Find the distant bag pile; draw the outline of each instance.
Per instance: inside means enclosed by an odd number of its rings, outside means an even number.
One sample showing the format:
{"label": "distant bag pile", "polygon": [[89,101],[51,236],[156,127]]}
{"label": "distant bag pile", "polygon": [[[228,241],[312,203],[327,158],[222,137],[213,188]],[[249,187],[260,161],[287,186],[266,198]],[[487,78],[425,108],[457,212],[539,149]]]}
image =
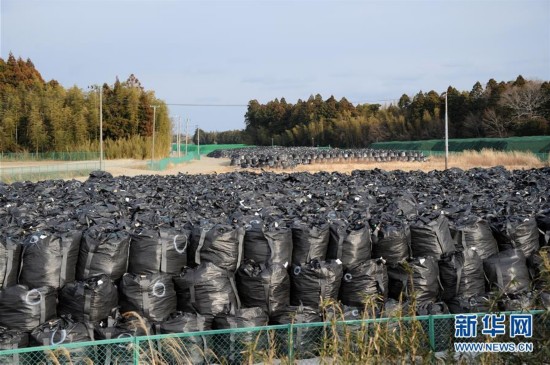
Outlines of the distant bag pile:
{"label": "distant bag pile", "polygon": [[[327,303],[341,306],[346,318],[361,318],[363,310],[369,315],[386,316],[399,313],[435,314],[550,307],[549,253],[550,221],[550,169],[515,171],[493,168],[424,173],[418,172],[355,171],[349,175],[333,173],[307,174],[238,173],[204,176],[187,175],[114,178],[103,172],[93,173],[86,182],[64,181],[0,184],[0,349],[65,342],[224,328],[321,321],[339,312],[325,308]],[[292,345],[298,358],[316,354],[314,337],[320,328],[314,326]],[[208,344],[199,336],[184,339],[195,349],[189,354],[195,363],[205,363]],[[233,337],[224,338],[233,350],[216,354],[228,362],[239,362],[242,344]],[[290,351],[288,342],[277,345],[280,352]]]}

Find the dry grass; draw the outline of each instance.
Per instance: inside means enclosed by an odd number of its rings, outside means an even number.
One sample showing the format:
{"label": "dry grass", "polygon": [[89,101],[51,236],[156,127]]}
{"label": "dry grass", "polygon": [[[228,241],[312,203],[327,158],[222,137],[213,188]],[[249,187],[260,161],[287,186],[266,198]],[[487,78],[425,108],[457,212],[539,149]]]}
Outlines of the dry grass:
{"label": "dry grass", "polygon": [[[519,169],[523,169],[538,168],[550,165],[550,161],[542,162],[535,154],[528,152],[519,152],[515,151],[509,152],[485,149],[481,151],[465,151],[461,153],[451,154],[448,161],[448,168],[459,168],[465,170],[477,167],[487,168],[500,165],[510,170]],[[354,170],[361,170],[378,168],[385,170],[399,170],[408,171],[421,170],[426,172],[434,170],[445,170],[445,158],[442,156],[431,156],[427,162],[406,162],[402,161],[382,162],[349,162],[325,164],[299,165],[291,171],[321,172],[322,171],[349,173]]]}

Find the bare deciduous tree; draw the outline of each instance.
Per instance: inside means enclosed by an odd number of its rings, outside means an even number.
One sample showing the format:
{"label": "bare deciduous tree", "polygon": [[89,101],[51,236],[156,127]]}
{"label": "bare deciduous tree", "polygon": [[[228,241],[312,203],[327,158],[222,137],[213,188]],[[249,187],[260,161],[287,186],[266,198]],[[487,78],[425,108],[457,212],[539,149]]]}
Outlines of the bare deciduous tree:
{"label": "bare deciduous tree", "polygon": [[521,86],[513,86],[505,91],[502,95],[500,103],[512,111],[512,118],[518,121],[522,120],[542,118],[540,107],[546,102],[546,97],[541,88],[541,82],[535,81],[529,81]]}
{"label": "bare deciduous tree", "polygon": [[498,114],[493,108],[489,108],[491,109],[487,109],[483,115],[482,122],[483,127],[486,132],[487,136],[503,138],[508,136],[508,131],[511,127],[512,123],[511,119],[504,118]]}

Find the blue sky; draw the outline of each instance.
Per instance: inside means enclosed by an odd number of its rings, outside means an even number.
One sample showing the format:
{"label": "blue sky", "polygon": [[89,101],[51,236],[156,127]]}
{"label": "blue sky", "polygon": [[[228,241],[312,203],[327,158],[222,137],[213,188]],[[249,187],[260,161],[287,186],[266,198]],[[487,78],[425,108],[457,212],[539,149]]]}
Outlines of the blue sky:
{"label": "blue sky", "polygon": [[[550,80],[550,0],[495,1],[438,0],[396,1],[315,1],[311,0],[279,1],[89,0],[0,0],[1,23],[0,54],[5,59],[9,53],[32,60],[45,79],[55,79],[67,87],[75,85],[85,89],[88,85],[106,82],[112,84],[117,76],[122,82],[133,72],[147,89],[151,89],[168,104],[219,104],[246,105],[252,98],[264,103],[277,97],[292,102],[319,93],[326,99],[331,95],[358,103],[383,103],[398,99],[404,92],[412,96],[421,90],[443,92],[449,84],[461,90],[469,90],[477,80],[484,85],[491,78],[501,81],[513,80],[521,73],[525,78]],[[192,124],[207,130],[242,129],[246,106],[228,107],[189,107],[169,105],[172,116],[190,117]]]}

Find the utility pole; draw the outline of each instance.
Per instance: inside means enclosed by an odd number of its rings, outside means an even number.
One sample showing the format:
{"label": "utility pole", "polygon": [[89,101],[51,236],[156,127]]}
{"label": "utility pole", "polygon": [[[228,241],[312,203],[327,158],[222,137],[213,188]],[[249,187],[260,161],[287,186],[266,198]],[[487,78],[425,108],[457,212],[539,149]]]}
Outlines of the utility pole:
{"label": "utility pole", "polygon": [[445,92],[445,170],[449,169],[448,168],[448,92]]}
{"label": "utility pole", "polygon": [[198,125],[196,125],[197,133],[197,159],[200,160],[200,130]]}
{"label": "utility pole", "polygon": [[100,157],[100,171],[102,171],[104,167],[103,158],[103,113],[102,108],[102,86],[99,87],[100,107]]}
{"label": "utility pole", "polygon": [[187,156],[188,152],[188,143],[189,125],[189,118],[186,118],[186,131],[185,148],[185,156]]}
{"label": "utility pole", "polygon": [[[99,155],[99,169],[102,170],[104,169],[103,152],[103,111],[102,103],[103,105],[102,98],[102,86],[100,85],[90,85],[92,86],[88,86],[88,88],[93,90],[97,90],[99,94],[99,150],[100,148]],[[17,129],[16,131],[16,139],[17,137]]]}
{"label": "utility pole", "polygon": [[181,139],[180,130],[181,118],[180,116],[176,116],[177,118],[177,140],[176,138],[177,146],[177,151],[178,157],[181,157],[181,150],[180,146],[181,142],[180,137]]}
{"label": "utility pole", "polygon": [[155,138],[156,120],[156,107],[157,109],[158,105],[151,105],[154,111],[153,118],[153,123],[152,140],[152,144],[151,163],[151,168],[153,168],[154,155],[155,147]]}

